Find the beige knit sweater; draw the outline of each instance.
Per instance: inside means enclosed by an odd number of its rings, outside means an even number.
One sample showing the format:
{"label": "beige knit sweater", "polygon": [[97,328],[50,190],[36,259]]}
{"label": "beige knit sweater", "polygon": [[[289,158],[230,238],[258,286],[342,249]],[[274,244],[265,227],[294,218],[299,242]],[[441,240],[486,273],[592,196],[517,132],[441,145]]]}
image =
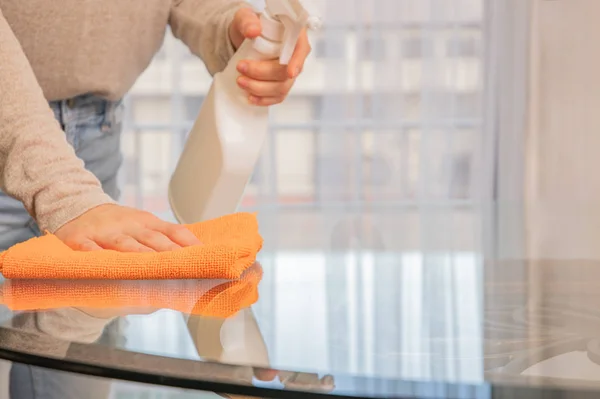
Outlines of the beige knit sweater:
{"label": "beige knit sweater", "polygon": [[223,69],[234,51],[228,35],[228,28],[235,12],[248,3],[236,0],[0,0],[0,187],[9,195],[19,199],[43,230],[54,231],[67,222],[95,206],[113,201],[102,190],[99,181],[85,169],[66,139],[48,104],[49,100],[66,99],[80,94],[93,93],[109,99],[120,99],[131,87],[161,46],[167,26],[197,55],[203,60],[211,74]]}

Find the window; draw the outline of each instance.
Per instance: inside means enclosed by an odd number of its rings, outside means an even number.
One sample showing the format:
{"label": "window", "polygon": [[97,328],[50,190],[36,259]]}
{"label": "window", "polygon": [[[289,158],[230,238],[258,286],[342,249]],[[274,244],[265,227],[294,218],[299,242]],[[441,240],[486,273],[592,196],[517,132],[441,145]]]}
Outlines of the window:
{"label": "window", "polygon": [[456,37],[452,37],[447,40],[446,50],[448,57],[478,57],[480,54],[480,44],[478,40],[480,36],[475,32],[475,34]]}
{"label": "window", "polygon": [[431,39],[426,39],[418,36],[416,37],[412,37],[402,40],[401,49],[401,57],[408,59],[416,59],[424,57],[429,55],[433,53],[434,49],[433,43]]}
{"label": "window", "polygon": [[369,33],[365,34],[369,37],[365,37],[360,40],[361,48],[359,53],[362,59],[377,61],[381,61],[385,59],[386,55],[386,45],[385,41],[381,38],[371,37]]}
{"label": "window", "polygon": [[184,98],[184,104],[185,109],[183,117],[185,121],[195,121],[200,110],[203,102],[206,96],[200,95],[191,95]]}
{"label": "window", "polygon": [[[447,11],[430,9],[418,0],[407,0],[400,4],[385,0],[380,5],[366,3],[343,14],[337,14],[320,31],[311,33],[313,51],[302,76],[285,102],[271,108],[270,132],[255,170],[248,185],[246,203],[255,204],[261,201],[278,202],[281,207],[311,203],[316,206],[329,201],[414,201],[421,194],[442,198],[467,198],[470,194],[472,148],[464,143],[473,143],[480,129],[483,66],[482,59],[481,0],[460,0],[460,15]],[[165,189],[188,132],[196,118],[212,81],[201,61],[190,53],[189,49],[167,32],[164,46],[129,95],[128,118],[123,145],[125,153],[124,179],[128,185],[126,201],[143,200],[155,209],[167,208]],[[324,8],[328,11],[334,10],[329,2]],[[395,15],[391,10],[400,10],[402,15]],[[433,160],[425,164],[423,157]]]}
{"label": "window", "polygon": [[320,37],[316,39],[316,42],[314,46],[314,51],[315,57],[326,59],[344,59],[346,56],[346,43],[345,36],[341,35],[336,32],[333,36],[329,36],[325,39]]}

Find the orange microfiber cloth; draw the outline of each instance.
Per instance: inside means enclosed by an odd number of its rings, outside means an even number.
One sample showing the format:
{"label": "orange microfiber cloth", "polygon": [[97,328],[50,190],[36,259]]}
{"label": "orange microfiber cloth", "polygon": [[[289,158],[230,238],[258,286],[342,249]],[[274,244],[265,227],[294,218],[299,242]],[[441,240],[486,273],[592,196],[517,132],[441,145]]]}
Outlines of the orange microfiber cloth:
{"label": "orange microfiber cloth", "polygon": [[192,315],[222,318],[227,318],[252,305],[257,301],[259,296],[258,287],[263,275],[262,267],[256,262],[243,273],[240,279],[232,280],[213,279],[209,280],[156,280],[152,281],[76,280],[7,280],[0,288],[0,302],[13,311],[36,311],[65,308],[113,309],[117,311],[132,309],[133,314],[137,308],[169,309]]}
{"label": "orange microfiber cloth", "polygon": [[202,245],[187,247],[172,251],[145,253],[128,253],[111,250],[86,251],[74,251],[54,235],[48,234],[17,244],[0,254],[0,270],[6,279],[107,279],[130,280],[179,279],[237,279],[255,262],[256,256],[262,247],[263,240],[258,230],[258,222],[254,213],[237,213],[185,226],[198,237]]}

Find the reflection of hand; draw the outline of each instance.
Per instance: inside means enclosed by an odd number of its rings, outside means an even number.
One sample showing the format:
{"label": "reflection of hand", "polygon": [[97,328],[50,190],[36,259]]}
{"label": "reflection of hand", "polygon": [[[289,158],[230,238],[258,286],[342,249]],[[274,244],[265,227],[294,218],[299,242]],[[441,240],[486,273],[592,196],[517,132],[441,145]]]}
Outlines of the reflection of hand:
{"label": "reflection of hand", "polygon": [[291,389],[314,391],[329,392],[335,388],[333,377],[330,375],[326,375],[320,378],[319,378],[318,374],[310,373],[301,373],[284,371],[280,371],[272,369],[258,368],[253,368],[255,378],[261,381],[268,382],[272,381],[278,378],[285,387]]}
{"label": "reflection of hand", "polygon": [[99,308],[81,307],[77,307],[77,309],[93,317],[103,319],[109,319],[117,317],[121,317],[131,315],[148,315],[154,313],[159,309],[148,307],[136,307],[114,308]]}
{"label": "reflection of hand", "polygon": [[254,375],[258,380],[267,382],[272,381],[278,376],[278,371],[272,369],[256,368],[257,367],[253,368],[254,374]]}

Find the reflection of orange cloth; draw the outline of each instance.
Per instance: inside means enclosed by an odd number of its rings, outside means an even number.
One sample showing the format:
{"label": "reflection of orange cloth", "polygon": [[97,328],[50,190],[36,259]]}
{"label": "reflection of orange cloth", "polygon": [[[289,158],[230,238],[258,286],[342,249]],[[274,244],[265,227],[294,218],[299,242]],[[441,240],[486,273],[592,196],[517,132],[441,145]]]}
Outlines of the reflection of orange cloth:
{"label": "reflection of orange cloth", "polygon": [[257,263],[251,267],[237,280],[184,280],[138,281],[33,280],[6,280],[2,287],[3,303],[13,311],[31,311],[75,307],[100,309],[139,308],[170,309],[188,314],[216,317],[228,317],[253,304],[258,300],[258,286],[262,276],[262,267]]}
{"label": "reflection of orange cloth", "polygon": [[256,215],[248,213],[238,213],[186,226],[200,239],[202,245],[183,248],[173,251],[145,253],[127,253],[110,250],[104,250],[85,252],[72,250],[54,235],[49,234],[14,245],[0,255],[0,265],[2,274],[8,279],[117,279],[121,280],[176,279],[238,279],[242,273],[255,262],[256,256],[262,247],[262,238],[259,233]]}

